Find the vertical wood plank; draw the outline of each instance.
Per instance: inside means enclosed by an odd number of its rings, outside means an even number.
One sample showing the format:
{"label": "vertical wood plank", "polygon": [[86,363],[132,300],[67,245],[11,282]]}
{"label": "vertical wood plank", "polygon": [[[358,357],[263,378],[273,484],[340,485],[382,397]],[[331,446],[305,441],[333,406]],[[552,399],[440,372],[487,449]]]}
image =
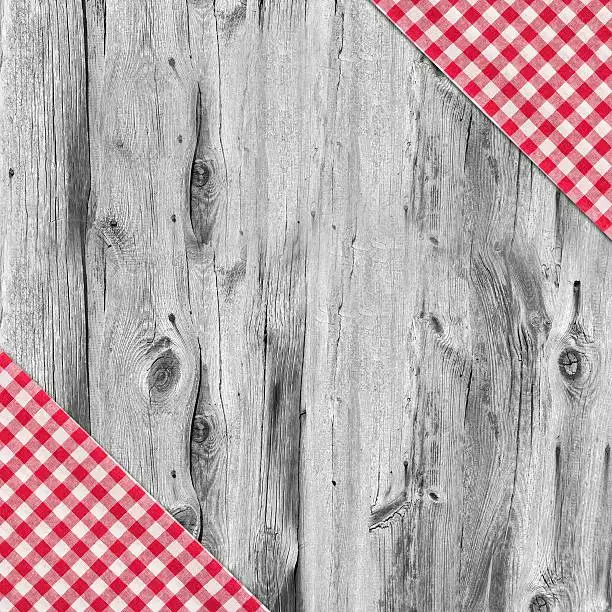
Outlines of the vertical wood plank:
{"label": "vertical wood plank", "polygon": [[222,275],[217,260],[216,237],[221,231],[227,199],[227,172],[220,129],[221,121],[219,85],[219,56],[217,26],[214,2],[188,2],[187,9],[189,54],[197,81],[196,120],[196,144],[191,167],[189,191],[189,210],[196,243],[208,253],[204,273],[209,280],[205,293],[195,299],[195,317],[200,323],[200,346],[202,353],[202,368],[199,394],[197,399],[191,435],[191,472],[194,485],[202,510],[202,541],[217,557],[227,564],[229,560],[228,522],[232,516],[228,506],[227,491],[232,482],[228,469],[228,417],[222,392],[222,357],[220,339],[220,284]]}
{"label": "vertical wood plank", "polygon": [[194,301],[206,294],[211,279],[206,274],[210,253],[200,247],[192,228],[188,199],[189,182],[196,139],[197,82],[189,59],[187,10],[185,2],[132,2],[117,0],[87,3],[91,79],[92,175],[91,221],[87,238],[92,434],[193,534],[200,533],[200,507],[191,479],[189,441],[193,413],[200,386],[202,363],[198,334],[201,323]]}
{"label": "vertical wood plank", "polygon": [[[298,231],[302,212],[299,122],[303,112],[298,73],[285,67],[288,52],[296,69],[302,60],[299,38],[292,40],[300,19],[286,25],[276,6],[263,13],[218,7],[209,2],[174,3],[170,8],[157,3],[89,2],[88,9],[93,174],[88,252],[91,342],[92,426],[95,435],[171,510],[185,508],[188,527],[202,505],[202,541],[273,609],[293,609],[295,597],[294,574],[297,555],[299,410],[305,310],[305,247]],[[250,64],[242,60],[254,49]]]}
{"label": "vertical wood plank", "polygon": [[204,532],[214,533],[223,520],[225,537],[224,549],[217,548],[221,559],[273,610],[295,610],[299,488],[300,400],[306,300],[305,269],[307,246],[301,226],[310,219],[303,185],[308,166],[301,144],[306,128],[303,74],[304,8],[295,4],[243,2],[194,2],[189,4],[191,45],[194,62],[200,69],[201,108],[200,139],[192,176],[192,211],[200,220],[200,235],[214,248],[214,272],[217,284],[218,331],[211,330],[204,343],[213,348],[209,365],[211,400],[205,403],[197,435],[206,439],[206,455],[199,454],[191,467],[201,501],[223,500],[224,509],[214,509],[204,522]]}
{"label": "vertical wood plank", "polygon": [[0,344],[86,429],[89,425],[86,353],[85,288],[82,256],[89,184],[87,134],[86,79],[83,12],[80,2],[7,0],[0,4],[0,261]]}
{"label": "vertical wood plank", "polygon": [[325,140],[317,202],[321,212],[309,243],[317,245],[308,262],[309,301],[303,395],[305,406],[300,573],[304,609],[459,610],[603,610],[610,606],[609,580],[610,518],[608,497],[610,422],[605,416],[608,405],[611,313],[604,297],[609,292],[611,255],[607,241],[456,89],[388,24],[359,3],[308,4],[326,25],[308,36],[316,77],[315,96]]}

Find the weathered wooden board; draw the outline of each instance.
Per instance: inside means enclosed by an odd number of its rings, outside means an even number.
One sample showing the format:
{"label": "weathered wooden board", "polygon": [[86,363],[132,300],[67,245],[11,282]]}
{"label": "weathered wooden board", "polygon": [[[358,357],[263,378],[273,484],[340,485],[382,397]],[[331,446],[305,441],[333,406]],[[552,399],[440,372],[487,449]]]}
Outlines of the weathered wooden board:
{"label": "weathered wooden board", "polygon": [[320,42],[338,49],[320,80],[330,83],[320,96],[326,143],[316,225],[309,240],[309,312],[304,373],[303,515],[300,559],[301,589],[306,609],[363,610],[604,610],[610,607],[611,516],[609,502],[610,387],[611,247],[522,155],[435,69],[360,2],[328,7],[323,1],[312,11],[329,12],[333,25]]}
{"label": "weathered wooden board", "polygon": [[83,266],[83,240],[89,178],[87,137],[86,74],[83,16],[80,2],[31,2],[27,0],[3,0],[0,4],[0,260],[0,345],[14,356],[83,426],[88,427],[85,297]]}
{"label": "weathered wooden board", "polygon": [[[612,606],[612,524],[610,460],[612,375],[612,246],[517,149],[365,0],[290,2],[223,0],[86,0],[87,74],[81,7],[13,1],[2,4],[1,126],[2,252],[0,341],[87,425],[90,399],[92,433],[273,610],[553,610],[604,611]],[[24,54],[24,22],[39,36]],[[40,28],[45,19],[68,30],[69,42],[60,29]]]}

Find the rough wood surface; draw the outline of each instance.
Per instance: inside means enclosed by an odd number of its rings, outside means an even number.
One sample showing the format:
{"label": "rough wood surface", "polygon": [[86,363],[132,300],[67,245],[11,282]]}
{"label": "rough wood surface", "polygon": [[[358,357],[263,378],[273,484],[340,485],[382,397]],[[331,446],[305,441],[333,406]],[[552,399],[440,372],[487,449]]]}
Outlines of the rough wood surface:
{"label": "rough wood surface", "polygon": [[14,356],[84,427],[88,427],[88,391],[86,352],[85,293],[82,250],[89,177],[87,138],[86,75],[83,16],[80,2],[12,0],[1,0],[0,8],[0,345]]}
{"label": "rough wood surface", "polygon": [[117,458],[273,610],[489,611],[604,611],[612,608],[612,527],[610,445],[612,434],[612,248],[609,241],[366,0],[253,1],[233,0],[86,0],[84,18],[80,4],[1,2],[2,62],[0,70],[1,300],[0,341],[85,425]]}

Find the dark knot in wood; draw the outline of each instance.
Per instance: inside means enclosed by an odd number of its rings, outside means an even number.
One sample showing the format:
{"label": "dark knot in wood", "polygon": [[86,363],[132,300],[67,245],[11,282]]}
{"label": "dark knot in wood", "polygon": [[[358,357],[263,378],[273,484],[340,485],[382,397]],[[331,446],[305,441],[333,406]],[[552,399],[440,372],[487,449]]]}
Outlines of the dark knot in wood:
{"label": "dark knot in wood", "polygon": [[209,437],[211,432],[211,427],[209,421],[202,415],[196,415],[194,419],[192,431],[192,441],[196,443],[201,444],[205,443]]}
{"label": "dark knot in wood", "polygon": [[160,394],[167,394],[176,386],[180,372],[180,365],[178,359],[173,350],[169,349],[161,354],[152,364],[149,370],[148,377],[148,384],[151,391]]}
{"label": "dark knot in wood", "polygon": [[573,380],[579,377],[582,369],[581,359],[581,355],[579,352],[568,349],[563,351],[559,357],[558,362],[559,369],[562,375],[569,380]]}
{"label": "dark knot in wood", "polygon": [[205,160],[201,159],[196,159],[193,164],[192,175],[192,184],[194,187],[201,188],[205,187],[208,183],[210,179],[212,171],[210,166]]}
{"label": "dark knot in wood", "polygon": [[531,601],[529,609],[529,612],[548,612],[550,609],[547,599],[541,595],[536,595]]}
{"label": "dark knot in wood", "polygon": [[169,509],[169,511],[173,518],[178,522],[190,533],[195,537],[198,537],[200,530],[200,522],[199,517],[194,508],[190,506],[180,506]]}
{"label": "dark knot in wood", "polygon": [[13,168],[9,168],[8,172],[9,176],[10,177],[12,178],[14,176],[15,172]]}
{"label": "dark knot in wood", "polygon": [[443,335],[444,331],[442,326],[439,320],[434,314],[430,314],[429,317],[430,322],[432,327],[434,331],[437,335]]}
{"label": "dark knot in wood", "polygon": [[207,412],[195,414],[191,429],[191,446],[192,458],[197,458],[204,461],[211,461],[213,457],[224,450],[227,444],[227,440],[224,428],[220,420],[223,415],[211,406],[208,406]]}

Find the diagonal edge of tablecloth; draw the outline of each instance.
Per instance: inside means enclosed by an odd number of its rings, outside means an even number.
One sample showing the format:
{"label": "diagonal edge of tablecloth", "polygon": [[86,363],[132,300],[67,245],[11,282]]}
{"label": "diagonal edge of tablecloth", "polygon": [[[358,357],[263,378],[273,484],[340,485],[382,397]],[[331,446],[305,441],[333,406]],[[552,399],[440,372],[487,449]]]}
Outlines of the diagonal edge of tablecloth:
{"label": "diagonal edge of tablecloth", "polygon": [[62,609],[129,610],[220,610],[230,612],[267,610],[264,606],[234,577],[83,429],[0,347],[0,609],[33,610]]}
{"label": "diagonal edge of tablecloth", "polygon": [[[548,158],[538,158],[537,149],[532,146],[530,139],[522,140],[517,136],[521,133],[517,130],[511,135],[486,108],[488,99],[481,90],[473,92],[468,91],[469,79],[459,82],[456,73],[438,59],[442,54],[435,58],[428,53],[426,47],[418,41],[417,37],[411,35],[410,30],[401,26],[406,23],[407,13],[400,7],[408,5],[408,0],[370,0],[379,11],[422,53],[440,70],[444,73],[461,92],[484,113],[486,117],[528,157],[555,185],[559,189],[610,239],[612,239],[612,202],[609,196],[605,197],[605,203],[599,207],[576,188],[575,184],[555,165],[550,164]],[[610,181],[609,170],[606,174],[608,185]],[[393,10],[397,10],[397,14],[393,14]]]}

